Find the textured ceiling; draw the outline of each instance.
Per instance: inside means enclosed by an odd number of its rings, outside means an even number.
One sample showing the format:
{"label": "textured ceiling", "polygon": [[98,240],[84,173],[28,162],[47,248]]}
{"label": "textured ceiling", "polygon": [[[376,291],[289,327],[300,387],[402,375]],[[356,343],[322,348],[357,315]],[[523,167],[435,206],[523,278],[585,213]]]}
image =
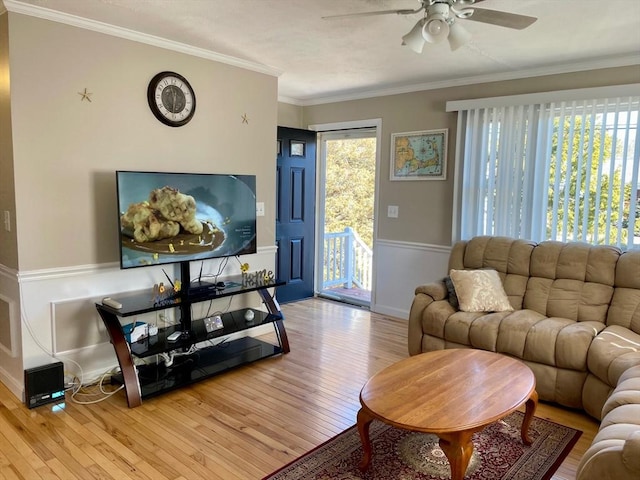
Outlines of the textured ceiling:
{"label": "textured ceiling", "polygon": [[281,72],[279,79],[279,97],[302,105],[337,99],[407,91],[420,87],[451,85],[621,65],[640,64],[640,0],[485,0],[478,6],[536,17],[538,21],[525,30],[515,30],[467,20],[459,20],[473,36],[471,42],[452,53],[446,43],[426,45],[421,55],[401,46],[401,37],[410,30],[423,14],[374,16],[326,19],[322,16],[369,11],[419,7],[419,0],[7,0],[6,7],[11,12],[11,4],[27,4],[66,13],[174,41],[269,67]]}

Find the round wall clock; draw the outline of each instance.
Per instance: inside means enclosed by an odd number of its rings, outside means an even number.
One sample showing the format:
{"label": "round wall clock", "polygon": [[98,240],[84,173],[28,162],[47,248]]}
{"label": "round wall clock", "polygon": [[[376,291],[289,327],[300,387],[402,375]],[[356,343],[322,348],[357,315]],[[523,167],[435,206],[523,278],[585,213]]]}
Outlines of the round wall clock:
{"label": "round wall clock", "polygon": [[182,76],[176,73],[166,71],[159,73],[153,77],[149,84],[147,94],[149,106],[151,110],[157,119],[168,126],[176,127],[183,126],[191,120],[195,112],[196,104],[195,94],[189,82]]}

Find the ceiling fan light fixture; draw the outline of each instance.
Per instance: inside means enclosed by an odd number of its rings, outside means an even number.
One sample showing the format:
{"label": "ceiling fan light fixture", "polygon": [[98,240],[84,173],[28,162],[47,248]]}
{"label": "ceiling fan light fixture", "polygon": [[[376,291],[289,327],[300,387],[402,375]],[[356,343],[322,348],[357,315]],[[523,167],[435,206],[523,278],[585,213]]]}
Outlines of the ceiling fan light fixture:
{"label": "ceiling fan light fixture", "polygon": [[467,43],[471,40],[472,36],[464,27],[460,25],[456,22],[453,22],[449,27],[449,31],[448,40],[451,50],[454,51],[461,47]]}
{"label": "ceiling fan light fixture", "polygon": [[422,52],[425,42],[422,32],[426,19],[422,17],[415,25],[407,34],[402,37],[402,45],[408,46],[412,50],[418,54]]}
{"label": "ceiling fan light fixture", "polygon": [[449,25],[445,17],[440,14],[433,14],[428,17],[422,29],[422,35],[425,40],[430,43],[437,43],[448,37],[449,33]]}

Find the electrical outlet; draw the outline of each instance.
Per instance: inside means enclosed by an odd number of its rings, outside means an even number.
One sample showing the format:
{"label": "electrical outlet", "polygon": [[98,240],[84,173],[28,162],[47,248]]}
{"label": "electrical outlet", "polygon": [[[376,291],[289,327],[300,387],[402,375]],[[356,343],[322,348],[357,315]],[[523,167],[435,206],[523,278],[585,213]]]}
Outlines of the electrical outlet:
{"label": "electrical outlet", "polygon": [[11,230],[11,225],[10,212],[6,210],[4,212],[4,227],[7,232],[10,232]]}
{"label": "electrical outlet", "polygon": [[265,214],[265,206],[264,202],[257,202],[256,205],[256,216],[264,216]]}
{"label": "electrical outlet", "polygon": [[390,218],[398,218],[399,212],[399,207],[394,205],[389,205],[388,208],[388,212],[387,216]]}

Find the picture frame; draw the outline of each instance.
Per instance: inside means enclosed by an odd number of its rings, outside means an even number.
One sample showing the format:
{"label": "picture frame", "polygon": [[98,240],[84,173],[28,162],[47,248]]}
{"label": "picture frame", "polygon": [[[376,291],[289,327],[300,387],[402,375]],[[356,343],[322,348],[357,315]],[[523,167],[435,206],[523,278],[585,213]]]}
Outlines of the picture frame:
{"label": "picture frame", "polygon": [[390,181],[440,180],[446,180],[448,128],[422,131],[395,133],[391,134]]}

